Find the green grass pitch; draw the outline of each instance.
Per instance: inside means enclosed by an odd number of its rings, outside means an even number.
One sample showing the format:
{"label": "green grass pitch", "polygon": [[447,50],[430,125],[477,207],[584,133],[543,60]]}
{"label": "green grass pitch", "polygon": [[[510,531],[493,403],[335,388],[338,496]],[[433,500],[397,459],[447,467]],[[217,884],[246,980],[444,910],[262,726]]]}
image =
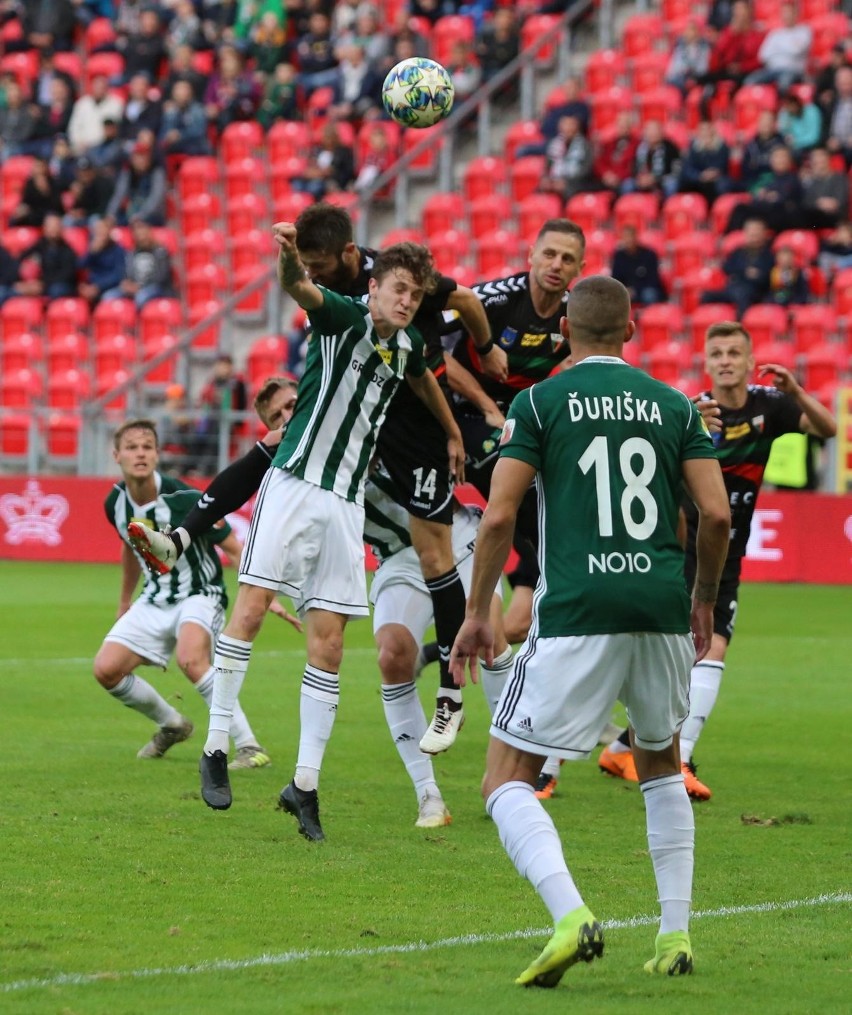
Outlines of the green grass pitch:
{"label": "green grass pitch", "polygon": [[[652,978],[641,969],[652,953],[657,905],[638,788],[601,775],[594,761],[564,765],[556,798],[548,802],[578,885],[595,913],[609,924],[604,961],[571,970],[555,991],[524,991],[512,982],[545,942],[548,915],[530,886],[514,873],[478,796],[488,726],[480,689],[467,692],[468,721],[454,749],[436,760],[436,774],[454,818],[452,827],[431,832],[414,829],[417,802],[385,728],[369,622],[350,625],[342,681],[341,705],[320,786],[326,843],[310,844],[297,835],[294,819],[274,809],[278,792],[291,775],[297,744],[302,638],[271,617],[257,642],[242,702],[274,765],[261,771],[233,773],[235,804],[226,814],[210,811],[200,800],[196,765],[206,729],[203,703],[176,668],[143,672],[196,722],[196,736],[158,762],[137,761],[134,753],[151,735],[148,722],[109,698],[91,678],[91,659],[116,612],[118,566],[0,564],[0,675],[3,705],[0,897],[0,1011],[14,1013],[354,1013],[660,1013],[817,1013],[847,1010],[850,996],[850,861],[848,765],[852,596],[849,588],[747,585],[718,706],[696,751],[702,777],[715,792],[711,802],[696,806],[697,854],[692,934],[697,969],[691,979]],[[420,681],[428,711],[435,686],[434,667]]]}

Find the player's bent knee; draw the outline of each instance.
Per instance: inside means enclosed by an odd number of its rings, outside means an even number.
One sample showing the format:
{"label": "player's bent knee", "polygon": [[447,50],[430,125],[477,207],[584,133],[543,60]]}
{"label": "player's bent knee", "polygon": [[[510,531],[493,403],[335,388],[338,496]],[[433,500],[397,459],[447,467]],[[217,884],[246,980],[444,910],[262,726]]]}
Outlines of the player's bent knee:
{"label": "player's bent knee", "polygon": [[93,665],[93,675],[97,682],[103,687],[109,691],[113,688],[122,680],[126,673],[116,666],[114,661],[110,659],[109,653],[102,650],[96,655]]}
{"label": "player's bent knee", "polygon": [[414,679],[414,672],[416,661],[416,648],[412,638],[410,646],[402,639],[393,637],[379,638],[378,653],[378,661],[383,683],[389,684],[409,682]]}

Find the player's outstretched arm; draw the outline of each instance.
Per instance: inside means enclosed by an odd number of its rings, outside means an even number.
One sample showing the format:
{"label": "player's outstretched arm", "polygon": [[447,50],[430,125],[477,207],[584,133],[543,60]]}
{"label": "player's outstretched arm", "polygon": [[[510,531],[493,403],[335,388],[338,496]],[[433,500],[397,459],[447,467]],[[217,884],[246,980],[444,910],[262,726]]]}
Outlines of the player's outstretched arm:
{"label": "player's outstretched arm", "polygon": [[816,399],[805,391],[788,369],[778,364],[763,364],[758,369],[758,376],[762,377],[767,374],[772,374],[772,383],[775,388],[792,397],[797,401],[802,411],[800,426],[802,431],[825,439],[835,437],[837,430],[836,421],[830,412]]}
{"label": "player's outstretched arm", "polygon": [[713,610],[718,593],[719,582],[728,551],[731,521],[730,506],[720,466],[716,459],[687,459],[683,464],[683,477],[688,492],[695,503],[699,513],[696,547],[697,566],[693,598],[691,626],[697,661],[705,656],[710,647],[713,631]]}
{"label": "player's outstretched arm", "polygon": [[465,454],[461,432],[446,399],[431,370],[427,369],[421,376],[417,377],[411,374],[405,374],[408,382],[415,393],[427,406],[440,423],[447,436],[450,473],[458,483],[464,483],[464,464]]}
{"label": "player's outstretched arm", "polygon": [[500,381],[505,381],[508,375],[508,360],[505,351],[495,344],[491,335],[490,325],[482,303],[472,289],[459,285],[455,291],[450,294],[446,307],[457,312],[466,331],[470,334],[479,356],[483,372],[488,376]]}
{"label": "player's outstretched arm", "polygon": [[300,259],[296,245],[296,226],[289,222],[280,222],[273,225],[273,236],[279,247],[278,270],[278,278],[281,286],[297,303],[303,309],[307,311],[321,307],[324,301],[323,293],[310,279],[305,268]]}
{"label": "player's outstretched arm", "polygon": [[496,428],[504,426],[505,418],[497,405],[484,390],[477,379],[457,360],[450,353],[445,353],[447,377],[450,388],[479,409],[488,424]]}

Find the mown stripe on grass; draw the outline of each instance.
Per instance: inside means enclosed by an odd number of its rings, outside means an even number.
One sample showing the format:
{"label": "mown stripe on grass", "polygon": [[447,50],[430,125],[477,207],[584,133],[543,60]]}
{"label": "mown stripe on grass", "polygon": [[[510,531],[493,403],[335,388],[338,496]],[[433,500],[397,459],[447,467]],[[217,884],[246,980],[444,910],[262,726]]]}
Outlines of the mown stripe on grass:
{"label": "mown stripe on grass", "polygon": [[[346,949],[309,949],[262,955],[253,958],[238,960],[219,959],[196,964],[90,974],[69,973],[46,978],[14,981],[0,985],[0,993],[11,993],[25,990],[88,985],[104,981],[115,981],[191,975],[223,971],[240,971],[324,959],[368,958],[392,954],[408,954],[462,946],[496,943],[547,936],[553,929],[548,927],[527,929],[497,934],[468,934],[431,942],[418,941],[405,944]],[[692,919],[722,918],[753,913],[771,913],[804,908],[852,902],[852,893],[838,891],[809,898],[776,902],[770,901],[750,905],[728,906],[692,912]],[[602,921],[604,927],[611,930],[628,929],[657,924],[659,915],[636,915],[622,920]]]}
{"label": "mown stripe on grass", "polygon": [[[91,656],[60,658],[55,657],[35,658],[0,658],[0,672],[4,669],[26,665],[90,665],[94,658],[94,652]],[[298,649],[266,650],[252,652],[252,659],[263,658],[305,658],[306,652],[304,648]],[[353,647],[345,649],[345,656],[377,656],[377,649],[373,647]]]}

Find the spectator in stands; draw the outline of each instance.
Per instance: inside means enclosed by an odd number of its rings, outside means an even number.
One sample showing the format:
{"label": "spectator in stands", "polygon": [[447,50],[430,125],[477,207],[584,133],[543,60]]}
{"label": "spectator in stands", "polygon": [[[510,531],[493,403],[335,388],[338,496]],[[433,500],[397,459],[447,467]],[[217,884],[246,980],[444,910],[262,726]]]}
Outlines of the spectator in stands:
{"label": "spectator in stands", "polygon": [[590,108],[588,102],[583,98],[582,83],[578,77],[567,77],[558,88],[562,98],[545,111],[540,123],[541,131],[547,142],[556,136],[559,120],[564,116],[573,116],[578,120],[584,134],[588,134],[590,119]]}
{"label": "spectator in stands", "polygon": [[618,194],[633,172],[638,141],[633,126],[633,114],[629,111],[620,111],[617,116],[613,132],[600,145],[594,165],[594,173],[602,188]]}
{"label": "spectator in stands", "polygon": [[830,282],[836,273],[846,268],[852,267],[852,223],[845,221],[840,223],[830,235],[821,240],[818,262],[820,268]]}
{"label": "spectator in stands", "polygon": [[53,48],[58,51],[67,51],[71,49],[72,37],[75,26],[74,8],[70,0],[28,0],[22,5],[21,18],[24,36],[31,47],[37,49]]}
{"label": "spectator in stands", "polygon": [[723,289],[705,291],[701,297],[701,303],[729,302],[734,304],[736,309],[736,319],[740,320],[749,307],[765,300],[769,291],[769,277],[775,262],[766,225],[761,219],[752,218],[745,221],[743,228],[743,243],[728,254],[721,266],[728,279]]}
{"label": "spectator in stands", "polygon": [[19,277],[18,270],[18,261],[4,245],[0,242],[0,307],[8,299],[18,294],[15,287]]}
{"label": "spectator in stands", "polygon": [[669,196],[676,191],[680,164],[680,153],[675,143],[664,135],[662,124],[658,121],[648,120],[642,130],[642,135],[635,152],[632,176],[625,180],[622,186],[622,193],[639,192],[654,192]]}
{"label": "spectator in stands", "polygon": [[125,225],[135,218],[144,218],[148,223],[161,226],[165,224],[167,174],[162,165],[154,161],[154,152],[152,144],[139,141],[132,150],[128,164],[120,171],[114,192],[107,211],[108,216],[112,218],[120,225]]}
{"label": "spectator in stands", "polygon": [[163,94],[170,95],[175,82],[179,80],[185,80],[189,82],[192,88],[194,98],[198,101],[203,101],[208,80],[208,76],[200,72],[194,65],[195,52],[189,45],[181,45],[176,47],[170,58],[169,72],[163,83]]}
{"label": "spectator in stands", "polygon": [[333,73],[333,80],[330,84],[332,91],[332,100],[329,112],[331,118],[344,120],[374,118],[379,115],[381,107],[381,97],[382,79],[367,62],[363,48],[359,44],[340,45],[335,51],[338,63]]}
{"label": "spectator in stands", "polygon": [[775,253],[775,262],[770,272],[768,293],[765,302],[787,307],[793,304],[804,304],[810,301],[810,291],[807,279],[803,270],[797,263],[795,251],[790,246],[780,246]]}
{"label": "spectator in stands", "polygon": [[105,215],[115,188],[115,180],[93,163],[91,159],[84,156],[76,161],[76,176],[69,190],[69,202],[65,218],[65,226],[87,225]]}
{"label": "spectator in stands", "polygon": [[104,292],[101,298],[108,300],[123,298],[133,300],[138,311],[153,298],[174,297],[172,261],[167,249],[157,241],[151,225],[142,218],[135,218],[131,223],[134,246],[125,256],[125,277],[117,286]]}
{"label": "spectator in stands", "polygon": [[214,124],[221,133],[231,122],[250,120],[255,114],[260,101],[260,86],[252,75],[245,71],[242,56],[234,46],[222,46],[218,55],[217,67],[207,84],[204,99],[208,120]]}
{"label": "spectator in stands", "polygon": [[88,301],[92,307],[96,305],[105,292],[118,288],[126,275],[126,252],[115,240],[112,234],[113,222],[106,218],[99,218],[92,221],[88,250],[79,263],[83,278],[78,287],[78,295]]}
{"label": "spectator in stands", "polygon": [[[197,433],[198,462],[200,471],[205,475],[215,472],[218,459],[220,429],[223,417],[227,412],[245,412],[247,405],[247,394],[244,379],[235,369],[232,357],[222,353],[215,361],[210,379],[203,389],[199,399],[199,408],[205,411],[204,418],[199,422]],[[231,424],[231,435],[239,424]]]}
{"label": "spectator in stands", "polygon": [[678,88],[685,95],[710,70],[711,47],[710,42],[703,36],[701,24],[698,20],[692,19],[686,23],[683,34],[679,36],[674,45],[664,79],[666,83]]}
{"label": "spectator in stands", "polygon": [[631,225],[625,225],[622,229],[619,243],[614,251],[611,269],[611,276],[621,282],[629,291],[632,305],[646,305],[665,301],[667,297],[665,286],[660,275],[658,254],[651,248],[639,243],[637,229]]}
{"label": "spectator in stands", "polygon": [[266,81],[262,100],[258,113],[258,120],[267,131],[276,120],[295,120],[299,118],[297,76],[294,66],[289,63],[283,62],[278,64],[273,73]]}
{"label": "spectator in stands", "polygon": [[288,50],[286,29],[283,24],[283,19],[275,10],[266,10],[253,27],[250,34],[249,52],[258,71],[265,75],[272,75],[279,64],[287,59]]}
{"label": "spectator in stands", "polygon": [[[365,149],[360,161],[357,176],[353,185],[354,191],[359,192],[371,186],[376,179],[389,169],[396,159],[397,155],[389,143],[388,135],[381,124],[377,123],[368,130]],[[383,188],[372,195],[373,200],[386,198],[390,196],[390,188]]]}
{"label": "spectator in stands", "polygon": [[457,39],[451,45],[449,54],[445,65],[452,79],[455,89],[455,104],[460,105],[481,86],[482,76],[480,65],[470,43],[465,40]]}
{"label": "spectator in stands", "polygon": [[125,149],[119,135],[120,126],[118,121],[112,118],[106,118],[103,124],[104,138],[101,143],[90,148],[87,153],[87,157],[96,165],[104,169],[113,177],[117,177],[125,161]]}
{"label": "spectator in stands", "polygon": [[697,79],[699,83],[705,85],[705,102],[711,98],[716,84],[723,81],[730,82],[735,90],[740,87],[747,77],[761,66],[758,54],[764,34],[754,28],[750,5],[744,0],[735,0],[731,9],[731,19],[729,25],[720,31],[712,50],[709,71]]}
{"label": "spectator in stands", "polygon": [[730,150],[713,123],[704,119],[699,125],[682,161],[678,189],[682,192],[690,192],[702,194],[711,205],[719,196],[730,191],[732,184],[729,174]]}
{"label": "spectator in stands", "polygon": [[[484,23],[476,36],[475,49],[481,67],[483,82],[487,83],[518,56],[520,32],[515,11],[510,7],[501,7],[494,11],[490,21]],[[506,85],[499,95],[507,101],[512,101],[517,91],[517,85],[513,83]]]}
{"label": "spectator in stands", "polygon": [[64,210],[61,187],[50,171],[47,159],[39,157],[33,161],[30,173],[23,186],[20,202],[13,210],[10,216],[10,226],[34,226],[41,227],[47,214],[62,215]]}
{"label": "spectator in stands", "polygon": [[128,36],[124,45],[120,44],[122,40],[116,40],[125,58],[125,81],[129,82],[136,74],[145,74],[152,83],[159,81],[161,65],[167,56],[165,38],[159,10],[155,7],[147,6],[140,10],[138,31]]}
{"label": "spectator in stands", "polygon": [[770,171],[770,162],[771,154],[776,148],[784,145],[784,138],[778,130],[776,116],[773,111],[766,109],[759,114],[756,133],[744,146],[741,164],[741,184],[743,189],[753,192],[760,184],[762,180]]}
{"label": "spectator in stands", "polygon": [[[442,0],[410,0],[409,6],[411,15],[423,18],[433,24],[447,13],[447,4]],[[455,10],[449,12],[455,14]]]}
{"label": "spectator in stands", "polygon": [[202,48],[204,41],[202,31],[201,20],[196,12],[193,0],[176,0],[166,34],[165,45],[169,60],[172,61],[177,50],[181,47],[186,46],[193,50]]}
{"label": "spectator in stands", "polygon": [[835,73],[834,97],[825,110],[825,121],[824,142],[830,153],[843,155],[848,169],[852,164],[852,67],[842,66]]}
{"label": "spectator in stands", "polygon": [[57,69],[55,65],[54,52],[53,47],[44,47],[39,52],[39,68],[31,89],[31,94],[34,102],[43,107],[49,106],[53,100],[52,83],[57,77],[64,82],[73,98],[76,94],[76,84],[72,78],[67,72]]}
{"label": "spectator in stands", "polygon": [[371,4],[360,4],[358,10],[352,41],[364,48],[365,57],[372,68],[383,78],[381,70],[390,53],[392,40],[382,24],[377,7]]}
{"label": "spectator in stands", "polygon": [[120,96],[110,90],[108,77],[98,74],[91,79],[88,92],[81,95],[74,104],[68,127],[68,135],[73,152],[77,155],[86,155],[89,149],[102,143],[105,137],[104,120],[111,119],[117,122],[123,114],[124,102]]}
{"label": "spectator in stands", "polygon": [[169,98],[163,106],[163,116],[159,138],[160,147],[163,155],[174,155],[197,156],[210,154],[210,147],[207,135],[207,119],[204,106],[194,99],[191,84],[187,81],[175,81]]}
{"label": "spectator in stands", "polygon": [[141,72],[133,75],[128,84],[128,94],[119,128],[119,137],[128,152],[132,148],[143,131],[149,131],[156,137],[159,133],[162,116],[162,108],[158,93],[152,89],[151,80],[147,73]]}
{"label": "spectator in stands", "polygon": [[818,108],[813,102],[804,103],[796,92],[789,92],[783,96],[777,122],[779,132],[783,135],[786,144],[793,152],[798,162],[801,163],[803,156],[819,143],[822,132],[822,118]]}
{"label": "spectator in stands", "polygon": [[334,40],[349,39],[354,35],[359,11],[362,5],[362,0],[339,0],[333,7],[331,18],[331,33]]}
{"label": "spectator in stands", "polygon": [[301,36],[296,45],[296,56],[299,69],[299,82],[308,97],[318,88],[334,85],[337,61],[330,29],[330,21],[326,14],[316,10],[310,15],[308,32]]}
{"label": "spectator in stands", "polygon": [[19,262],[19,280],[15,286],[16,294],[28,296],[42,296],[50,299],[74,295],[77,287],[77,256],[62,234],[62,218],[57,214],[50,213],[45,216],[42,227],[42,234],[38,241],[22,253]]}
{"label": "spectator in stands", "polygon": [[568,198],[581,191],[590,189],[593,185],[593,171],[594,155],[590,142],[582,132],[579,120],[572,116],[563,116],[559,122],[557,135],[548,143],[546,152],[547,162],[545,173],[539,184],[538,190],[547,193],[554,193],[563,198]]}
{"label": "spectator in stands", "polygon": [[753,193],[753,201],[737,205],[732,209],[727,226],[727,232],[739,229],[747,218],[760,218],[774,231],[795,228],[801,220],[802,184],[792,154],[784,145],[773,150],[770,156],[770,173],[764,177]]}
{"label": "spectator in stands", "polygon": [[336,125],[332,122],[326,122],[322,128],[319,144],[313,148],[302,175],[293,179],[294,189],[308,193],[319,201],[329,193],[348,189],[355,177],[354,153],[352,147],[342,142]]}
{"label": "spectator in stands", "polygon": [[761,66],[746,77],[746,84],[774,84],[781,93],[787,92],[791,85],[802,80],[806,74],[813,33],[807,23],[798,23],[795,3],[787,2],[780,6],[781,25],[769,30],[761,43],[758,53]]}
{"label": "spectator in stands", "polygon": [[63,194],[70,188],[76,177],[76,160],[72,152],[67,136],[63,134],[57,134],[53,139],[52,147],[48,157],[48,163],[51,175],[58,182],[60,189]]}
{"label": "spectator in stands", "polygon": [[849,218],[850,204],[850,183],[847,174],[835,171],[832,167],[830,155],[825,148],[814,148],[810,154],[808,164],[801,174],[803,187],[801,228],[824,229],[836,227]]}
{"label": "spectator in stands", "polygon": [[0,154],[4,160],[11,156],[31,154],[39,147],[36,137],[38,125],[38,109],[29,103],[19,83],[10,76],[5,83],[5,105],[0,107]]}
{"label": "spectator in stands", "polygon": [[162,416],[158,423],[159,443],[159,471],[176,476],[188,476],[196,473],[195,448],[197,441],[195,424],[187,413],[187,402],[185,388],[179,384],[170,384],[166,389]]}
{"label": "spectator in stands", "polygon": [[117,37],[116,48],[122,50],[126,48],[128,37],[139,33],[142,9],[149,4],[150,0],[121,0],[118,6],[114,25]]}
{"label": "spectator in stands", "polygon": [[829,108],[835,95],[835,86],[836,72],[839,68],[851,65],[846,55],[846,43],[838,42],[832,48],[827,62],[817,72],[814,81],[815,96],[818,104],[823,111]]}
{"label": "spectator in stands", "polygon": [[42,139],[41,152],[46,155],[52,146],[52,139],[58,134],[66,134],[74,105],[73,93],[64,79],[59,77],[54,77],[50,84],[50,102],[45,106],[39,106],[39,113],[36,131],[36,136]]}
{"label": "spectator in stands", "polygon": [[707,25],[710,30],[717,34],[729,25],[732,17],[732,0],[711,0],[710,7],[707,16]]}

